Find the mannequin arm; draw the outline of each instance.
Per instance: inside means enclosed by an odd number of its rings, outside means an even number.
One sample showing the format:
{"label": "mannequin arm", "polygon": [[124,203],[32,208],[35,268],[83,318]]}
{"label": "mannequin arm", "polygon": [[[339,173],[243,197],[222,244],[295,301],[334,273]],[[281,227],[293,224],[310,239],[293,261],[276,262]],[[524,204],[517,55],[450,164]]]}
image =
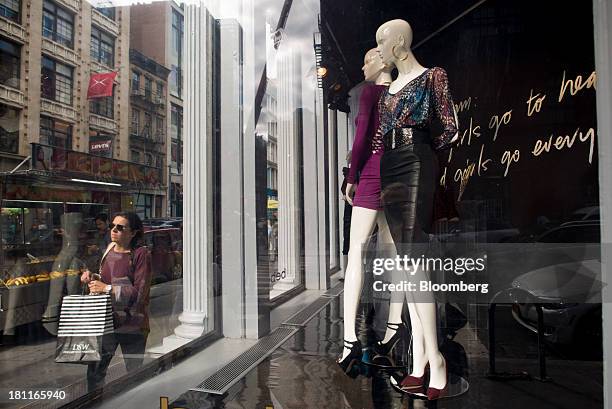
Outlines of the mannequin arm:
{"label": "mannequin arm", "polygon": [[455,110],[453,101],[450,93],[447,75],[446,71],[441,68],[435,68],[433,75],[433,88],[434,106],[436,115],[442,124],[443,130],[441,134],[434,137],[434,149],[439,150],[449,148],[451,143],[455,142],[458,138],[458,121]]}
{"label": "mannequin arm", "polygon": [[362,168],[367,159],[370,146],[367,136],[367,132],[373,117],[374,108],[378,102],[373,92],[373,87],[369,86],[364,88],[360,96],[359,111],[356,120],[356,132],[352,150],[352,157],[350,169],[346,179],[349,184],[354,184],[357,174]]}

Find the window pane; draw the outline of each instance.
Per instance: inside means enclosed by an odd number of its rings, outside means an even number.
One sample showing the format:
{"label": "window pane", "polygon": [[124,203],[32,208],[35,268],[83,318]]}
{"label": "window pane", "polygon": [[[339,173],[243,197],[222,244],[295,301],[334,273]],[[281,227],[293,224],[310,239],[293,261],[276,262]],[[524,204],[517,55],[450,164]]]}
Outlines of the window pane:
{"label": "window pane", "polygon": [[0,16],[1,16],[13,21],[18,22],[20,21],[20,0],[0,0]]}
{"label": "window pane", "polygon": [[66,10],[56,6],[49,1],[45,1],[44,6],[42,26],[43,30],[43,36],[70,48],[73,48],[73,38],[74,16]]}
{"label": "window pane", "polygon": [[15,88],[20,88],[20,61],[21,47],[16,44],[0,39],[0,84]]}
{"label": "window pane", "polygon": [[16,108],[4,104],[0,104],[0,151],[11,153],[18,153],[19,132],[20,124],[20,111]]}

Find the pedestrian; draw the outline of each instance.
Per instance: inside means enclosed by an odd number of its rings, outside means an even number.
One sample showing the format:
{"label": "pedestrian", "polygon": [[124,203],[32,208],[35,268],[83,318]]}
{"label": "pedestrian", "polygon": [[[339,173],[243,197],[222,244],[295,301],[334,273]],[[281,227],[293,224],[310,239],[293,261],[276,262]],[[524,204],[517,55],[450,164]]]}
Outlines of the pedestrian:
{"label": "pedestrian", "polygon": [[89,364],[87,372],[88,390],[92,391],[103,385],[108,367],[117,347],[121,347],[127,371],[131,372],[142,365],[147,338],[150,330],[148,314],[151,273],[151,257],[147,248],[139,245],[143,235],[143,225],[139,216],[132,212],[123,212],[115,215],[113,222],[109,225],[111,242],[108,246],[101,260],[99,277],[86,270],[82,275],[81,281],[88,284],[90,293],[110,293],[113,307],[114,329],[112,340],[104,344],[102,352],[102,359],[96,363]]}

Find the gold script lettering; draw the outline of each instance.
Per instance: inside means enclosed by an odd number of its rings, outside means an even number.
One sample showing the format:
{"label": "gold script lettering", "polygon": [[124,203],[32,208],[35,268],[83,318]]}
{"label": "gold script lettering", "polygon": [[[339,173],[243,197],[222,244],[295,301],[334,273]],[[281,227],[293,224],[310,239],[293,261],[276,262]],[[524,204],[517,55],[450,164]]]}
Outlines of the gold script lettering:
{"label": "gold script lettering", "polygon": [[468,98],[461,101],[457,104],[455,104],[455,109],[457,113],[461,113],[461,112],[469,110],[471,105],[472,98],[470,97],[468,97]]}
{"label": "gold script lettering", "polygon": [[461,136],[459,145],[462,146],[464,142],[465,137],[467,136],[468,138],[467,145],[470,146],[472,140],[472,136],[479,138],[481,134],[480,133],[480,125],[474,126],[473,119],[474,118],[470,118],[470,124],[469,129],[465,130]]}
{"label": "gold script lettering", "polygon": [[562,102],[566,92],[569,89],[570,94],[573,96],[586,87],[587,89],[592,87],[596,89],[596,73],[597,72],[593,71],[584,83],[581,75],[578,75],[574,80],[570,79],[566,80],[566,73],[564,69],[563,74],[563,78],[562,78],[558,102]]}
{"label": "gold script lettering", "polygon": [[495,128],[494,136],[493,137],[493,141],[495,141],[497,137],[499,129],[502,124],[506,125],[511,121],[512,117],[512,110],[509,110],[503,114],[501,118],[500,119],[498,115],[493,115],[490,120],[489,125],[489,129],[491,129]]}
{"label": "gold script lettering", "polygon": [[[528,100],[527,101],[527,116],[532,116],[534,112],[534,111],[539,113],[541,109],[543,100],[546,98],[546,95],[540,96],[541,94],[539,93],[535,95],[533,95],[533,89],[531,89],[530,92],[530,96]],[[533,101],[535,98],[535,102]],[[533,102],[533,107],[532,105]]]}
{"label": "gold script lettering", "polygon": [[589,128],[585,134],[578,127],[572,135],[560,135],[555,138],[553,143],[554,135],[551,134],[547,140],[538,139],[536,142],[532,151],[533,156],[537,157],[544,153],[549,153],[552,147],[559,151],[566,148],[571,148],[574,144],[577,137],[581,142],[585,142],[589,141],[590,145],[588,161],[591,165],[595,141],[595,132],[594,128]]}
{"label": "gold script lettering", "polygon": [[504,177],[507,176],[509,169],[510,165],[514,162],[518,162],[520,159],[520,152],[519,150],[515,150],[512,154],[510,151],[505,151],[502,156],[502,160],[501,162],[506,165],[504,175]]}

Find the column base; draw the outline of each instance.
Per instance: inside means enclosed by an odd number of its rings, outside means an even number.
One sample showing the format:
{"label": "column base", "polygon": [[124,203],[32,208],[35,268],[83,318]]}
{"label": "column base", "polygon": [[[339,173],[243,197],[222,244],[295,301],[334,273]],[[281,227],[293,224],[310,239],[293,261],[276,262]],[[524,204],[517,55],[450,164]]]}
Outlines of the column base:
{"label": "column base", "polygon": [[174,329],[174,334],[164,337],[162,344],[148,349],[147,352],[153,354],[158,354],[162,355],[172,351],[202,336],[205,332],[207,325],[207,318],[205,313],[197,312],[183,312],[179,317],[180,325]]}

